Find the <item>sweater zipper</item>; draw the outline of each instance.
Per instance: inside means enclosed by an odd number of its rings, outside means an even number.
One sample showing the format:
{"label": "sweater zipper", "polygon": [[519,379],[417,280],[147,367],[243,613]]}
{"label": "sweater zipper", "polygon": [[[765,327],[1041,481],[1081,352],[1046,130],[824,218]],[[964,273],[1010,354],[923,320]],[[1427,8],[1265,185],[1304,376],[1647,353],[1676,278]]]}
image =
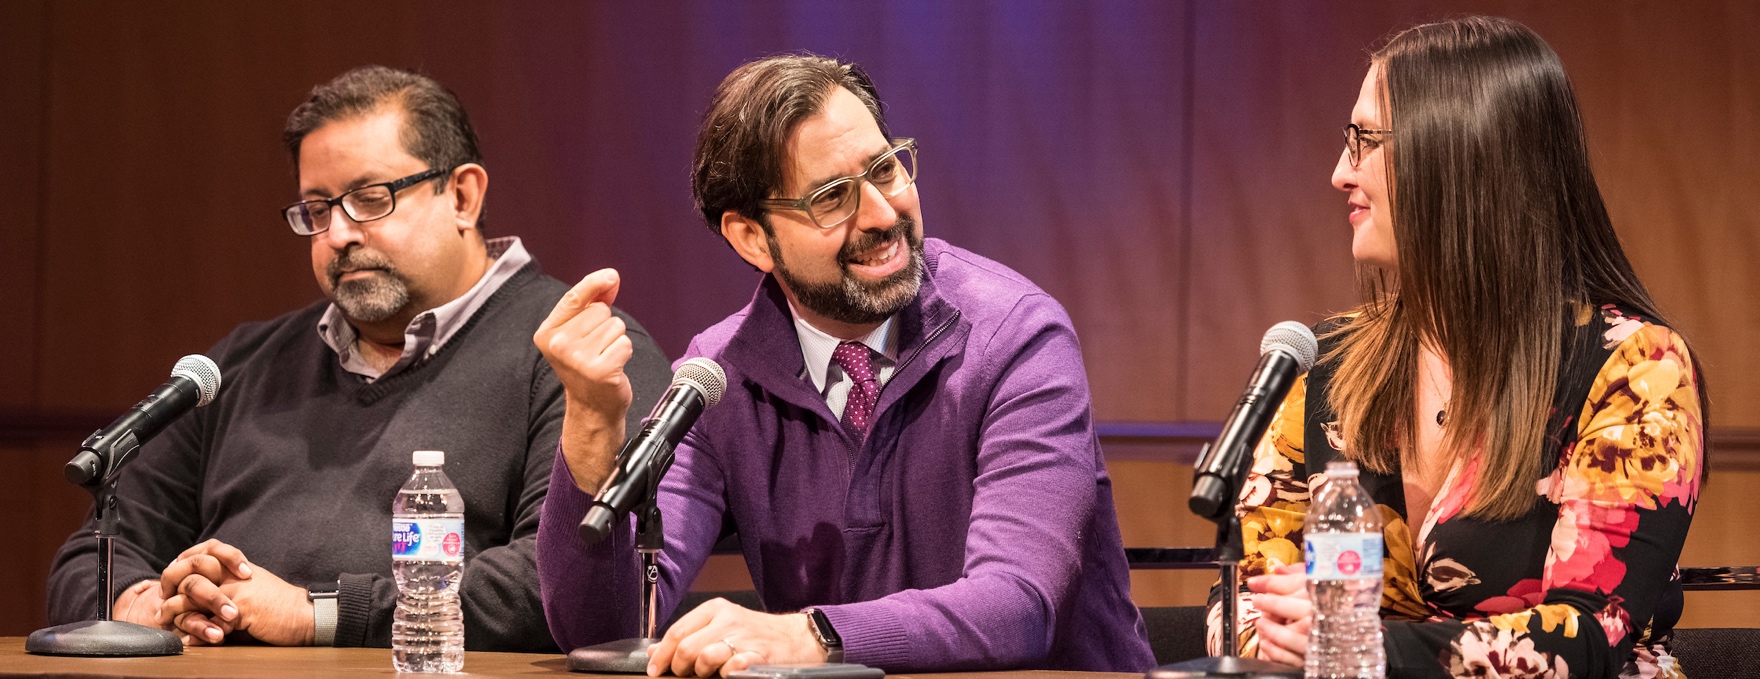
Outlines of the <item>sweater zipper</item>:
{"label": "sweater zipper", "polygon": [[[893,376],[896,376],[915,360],[919,355],[960,318],[961,312],[957,309],[952,316],[937,327],[914,352],[894,368]],[[856,450],[850,452],[847,457],[847,476],[853,484],[854,467],[856,454],[861,448],[865,448],[868,437],[864,437]],[[882,386],[881,393],[876,395],[876,403],[884,392],[884,386]]]}
{"label": "sweater zipper", "polygon": [[950,318],[935,329],[914,352],[895,368],[894,375],[901,371],[913,361],[947,329],[953,325],[960,317],[961,313],[957,309]]}

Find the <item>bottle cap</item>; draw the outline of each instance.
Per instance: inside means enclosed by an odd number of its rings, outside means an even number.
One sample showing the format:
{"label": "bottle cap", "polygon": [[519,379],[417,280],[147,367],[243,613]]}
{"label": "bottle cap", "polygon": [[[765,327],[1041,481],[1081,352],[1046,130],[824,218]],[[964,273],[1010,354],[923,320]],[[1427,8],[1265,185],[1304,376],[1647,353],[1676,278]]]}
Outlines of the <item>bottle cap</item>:
{"label": "bottle cap", "polygon": [[1358,469],[1354,462],[1346,460],[1328,462],[1324,473],[1327,477],[1340,478],[1356,478],[1359,474]]}
{"label": "bottle cap", "polygon": [[445,457],[444,451],[430,450],[423,450],[421,451],[415,451],[413,455],[413,462],[415,466],[427,466],[431,467],[443,465]]}

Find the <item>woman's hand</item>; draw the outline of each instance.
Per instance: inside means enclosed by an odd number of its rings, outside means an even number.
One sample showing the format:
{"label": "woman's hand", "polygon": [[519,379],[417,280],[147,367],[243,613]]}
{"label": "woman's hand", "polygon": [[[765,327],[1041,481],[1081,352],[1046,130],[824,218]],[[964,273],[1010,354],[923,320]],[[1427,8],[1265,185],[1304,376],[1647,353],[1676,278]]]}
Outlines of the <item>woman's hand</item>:
{"label": "woman's hand", "polygon": [[1272,575],[1263,575],[1249,578],[1248,585],[1253,594],[1253,604],[1260,614],[1257,624],[1260,659],[1298,666],[1303,666],[1313,608],[1306,588],[1305,564],[1292,564],[1279,567]]}

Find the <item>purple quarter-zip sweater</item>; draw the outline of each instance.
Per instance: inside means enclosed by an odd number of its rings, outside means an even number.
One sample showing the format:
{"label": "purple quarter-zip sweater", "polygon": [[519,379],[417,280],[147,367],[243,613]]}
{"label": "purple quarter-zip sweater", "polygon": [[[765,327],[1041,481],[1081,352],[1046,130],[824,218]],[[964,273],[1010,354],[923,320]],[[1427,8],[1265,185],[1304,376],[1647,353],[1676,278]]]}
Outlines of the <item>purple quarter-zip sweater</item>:
{"label": "purple quarter-zip sweater", "polygon": [[[936,239],[927,240],[927,269],[917,300],[899,312],[899,366],[879,397],[869,437],[845,429],[803,374],[803,358],[784,296],[774,278],[766,277],[748,307],[696,336],[685,357],[708,356],[724,366],[729,388],[719,405],[705,412],[682,442],[659,491],[665,530],[660,592],[662,617],[675,607],[706,560],[727,518],[737,530],[753,581],[768,611],[784,613],[818,605],[843,639],[846,660],[897,672],[1028,668],[1138,672],[1154,666],[1140,615],[1129,597],[1129,580],[1109,483],[1092,425],[1090,396],[1076,335],[1062,306],[1022,276],[1002,265]],[[636,636],[639,575],[629,520],[598,546],[583,546],[575,531],[590,504],[559,454],[542,516],[537,545],[542,598],[552,634],[563,649]]]}

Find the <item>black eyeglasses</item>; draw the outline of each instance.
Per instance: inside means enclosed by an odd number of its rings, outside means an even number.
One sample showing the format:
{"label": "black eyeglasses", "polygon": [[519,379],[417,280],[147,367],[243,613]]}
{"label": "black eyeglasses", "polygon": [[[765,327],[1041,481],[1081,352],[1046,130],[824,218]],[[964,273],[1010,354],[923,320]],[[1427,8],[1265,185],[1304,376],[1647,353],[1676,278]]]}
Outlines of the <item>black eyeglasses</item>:
{"label": "black eyeglasses", "polygon": [[862,174],[834,179],[798,199],[764,199],[760,204],[775,209],[804,210],[819,229],[829,229],[841,224],[855,214],[859,208],[863,182],[874,185],[885,197],[897,196],[913,183],[917,174],[916,157],[916,143],[914,139],[904,138],[894,140],[895,146],[874,160]]}
{"label": "black eyeglasses", "polygon": [[382,219],[392,214],[396,207],[396,193],[430,179],[449,174],[454,168],[428,170],[392,181],[359,187],[334,198],[298,202],[282,208],[282,215],[296,234],[306,236],[322,233],[329,229],[331,209],[340,205],[351,220],[361,223]]}
{"label": "black eyeglasses", "polygon": [[1353,123],[1345,125],[1344,132],[1346,143],[1346,149],[1351,167],[1356,168],[1360,163],[1365,146],[1370,150],[1377,148],[1383,143],[1382,136],[1392,134],[1394,130],[1388,129],[1373,129],[1363,128]]}

